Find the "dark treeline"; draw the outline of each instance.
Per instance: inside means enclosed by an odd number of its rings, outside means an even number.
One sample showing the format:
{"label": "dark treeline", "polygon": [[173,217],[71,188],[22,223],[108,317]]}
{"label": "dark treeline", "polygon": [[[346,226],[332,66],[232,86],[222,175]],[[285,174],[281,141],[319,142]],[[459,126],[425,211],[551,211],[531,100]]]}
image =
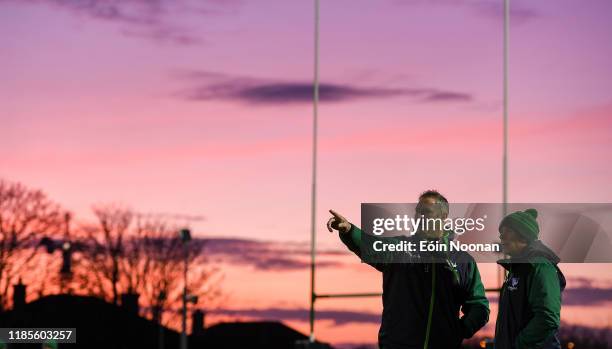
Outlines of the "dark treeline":
{"label": "dark treeline", "polygon": [[[20,183],[0,179],[0,309],[10,309],[13,285],[22,281],[28,288],[28,300],[59,293],[95,296],[115,304],[119,304],[121,295],[127,293],[138,294],[141,316],[160,319],[164,324],[175,327],[179,324],[178,311],[182,298],[183,286],[184,246],[178,234],[180,227],[172,217],[139,214],[135,211],[122,205],[110,204],[96,205],[92,208],[95,219],[91,221],[79,221],[40,190],[32,189]],[[220,272],[209,264],[205,257],[205,240],[195,239],[187,244],[188,282],[188,292],[199,299],[198,307],[210,306],[220,299]]]}

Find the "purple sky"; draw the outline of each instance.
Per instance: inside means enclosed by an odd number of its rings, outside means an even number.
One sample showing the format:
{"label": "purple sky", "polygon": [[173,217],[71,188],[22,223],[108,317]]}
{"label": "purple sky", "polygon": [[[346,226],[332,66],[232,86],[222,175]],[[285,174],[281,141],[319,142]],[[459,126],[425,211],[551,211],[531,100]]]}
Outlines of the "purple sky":
{"label": "purple sky", "polygon": [[[204,215],[207,220],[193,224],[199,234],[283,241],[308,240],[311,131],[311,85],[313,64],[313,6],[311,1],[61,0],[0,0],[0,82],[0,176],[42,189],[82,219],[89,219],[91,204],[117,201],[144,212],[171,212]],[[318,220],[322,246],[340,247],[334,236],[323,232],[328,208],[334,208],[358,222],[360,202],[411,202],[424,189],[437,188],[454,202],[499,202],[501,198],[502,33],[501,0],[321,1],[321,88]],[[516,202],[609,202],[612,197],[610,152],[612,144],[612,54],[611,25],[612,2],[600,0],[584,2],[564,0],[512,1],[510,62],[510,145],[509,198]],[[289,298],[295,302],[306,298],[295,291]]]}

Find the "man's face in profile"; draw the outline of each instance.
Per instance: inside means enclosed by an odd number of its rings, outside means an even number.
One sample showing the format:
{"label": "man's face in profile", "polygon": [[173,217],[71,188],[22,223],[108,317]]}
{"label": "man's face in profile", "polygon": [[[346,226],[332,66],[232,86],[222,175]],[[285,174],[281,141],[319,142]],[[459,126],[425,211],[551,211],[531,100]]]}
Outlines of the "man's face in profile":
{"label": "man's face in profile", "polygon": [[500,230],[500,235],[501,245],[504,253],[513,256],[520,254],[527,245],[526,241],[515,231],[503,225]]}
{"label": "man's face in profile", "polygon": [[431,238],[432,239],[441,237],[443,233],[442,224],[443,226],[443,220],[447,218],[447,214],[445,214],[441,203],[434,196],[426,196],[421,198],[416,208],[415,218],[432,219],[438,219],[439,221],[435,224],[431,224],[423,230],[419,231],[427,238]]}

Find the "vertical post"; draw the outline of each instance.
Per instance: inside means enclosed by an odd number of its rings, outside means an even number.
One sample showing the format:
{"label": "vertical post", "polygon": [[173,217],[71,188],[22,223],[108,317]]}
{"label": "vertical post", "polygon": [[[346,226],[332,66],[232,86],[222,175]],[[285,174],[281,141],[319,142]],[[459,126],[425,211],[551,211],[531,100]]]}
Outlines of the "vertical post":
{"label": "vertical post", "polygon": [[166,293],[162,290],[157,297],[157,304],[154,308],[154,319],[156,321],[158,328],[158,349],[165,349],[164,328],[162,322],[163,308],[163,304],[166,299]]}
{"label": "vertical post", "polygon": [[182,308],[182,328],[180,344],[180,349],[187,349],[188,345],[187,340],[187,294],[188,290],[187,288],[188,256],[188,244],[191,239],[191,233],[189,229],[181,229],[180,233],[180,237],[183,245],[184,263],[183,275],[184,281],[183,294],[182,301],[183,299]]}
{"label": "vertical post", "polygon": [[70,236],[70,227],[71,215],[68,211],[64,215],[64,241],[62,244],[62,266],[60,272],[60,293],[71,293],[70,287],[70,283],[72,276],[71,266],[72,258],[72,248]]}
{"label": "vertical post", "polygon": [[159,310],[160,312],[160,319],[157,323],[158,329],[158,349],[165,349],[164,336],[164,329],[161,320],[161,310]]}
{"label": "vertical post", "polygon": [[314,303],[316,299],[315,286],[315,265],[316,243],[316,192],[317,162],[317,126],[318,112],[319,90],[319,13],[319,0],[314,0],[314,62],[313,105],[313,137],[312,160],[312,176],[311,199],[311,252],[310,275],[310,315],[309,319],[310,327],[310,342],[314,342],[314,322],[315,316]]}
{"label": "vertical post", "polygon": [[182,308],[182,321],[181,344],[181,349],[187,349],[187,333],[186,335],[187,327],[186,321],[187,319],[187,269],[188,259],[187,255],[188,251],[186,242],[183,243],[184,261],[184,268],[183,273],[184,283],[182,301],[183,299]]}
{"label": "vertical post", "polygon": [[[509,75],[508,71],[509,59],[509,51],[510,7],[510,0],[504,0],[503,27],[503,170],[502,179],[503,213],[502,211],[503,216],[507,216],[508,192],[508,103],[508,81]],[[498,284],[500,289],[505,275],[503,267],[499,267],[498,280]]]}
{"label": "vertical post", "polygon": [[508,195],[507,191],[508,181],[508,79],[509,75],[508,72],[509,50],[509,12],[510,0],[504,0],[504,13],[503,46],[503,211],[504,217],[507,213],[507,209]]}

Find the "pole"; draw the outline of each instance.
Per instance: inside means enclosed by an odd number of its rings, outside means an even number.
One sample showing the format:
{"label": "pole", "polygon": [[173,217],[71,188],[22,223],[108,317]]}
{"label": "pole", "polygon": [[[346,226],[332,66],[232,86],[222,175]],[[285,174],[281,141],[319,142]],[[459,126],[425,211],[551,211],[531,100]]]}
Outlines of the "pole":
{"label": "pole", "polygon": [[183,241],[184,263],[183,277],[184,277],[183,297],[182,298],[183,302],[182,307],[182,320],[181,345],[181,349],[187,349],[188,345],[187,344],[187,326],[186,322],[187,318],[187,281],[188,259],[188,252],[187,241]]}
{"label": "pole", "polygon": [[313,93],[313,137],[312,160],[312,176],[311,199],[311,252],[310,275],[310,315],[309,319],[310,327],[310,334],[309,338],[310,342],[315,342],[314,331],[314,324],[315,314],[314,303],[316,299],[315,286],[315,268],[316,230],[315,226],[316,222],[316,197],[317,157],[317,129],[319,90],[319,0],[315,0],[314,3],[314,74]]}
{"label": "pole", "polygon": [[[510,7],[510,0],[504,0],[503,43],[503,166],[502,184],[503,216],[507,216],[508,192],[508,103],[508,81],[509,75],[508,71],[509,59],[509,51]],[[505,275],[503,268],[499,267],[498,280],[498,284],[500,288]]]}
{"label": "pole", "polygon": [[508,74],[509,46],[509,6],[510,0],[504,0],[504,28],[503,51],[503,211],[504,217],[507,213],[507,209],[508,195],[507,191],[508,181]]}

